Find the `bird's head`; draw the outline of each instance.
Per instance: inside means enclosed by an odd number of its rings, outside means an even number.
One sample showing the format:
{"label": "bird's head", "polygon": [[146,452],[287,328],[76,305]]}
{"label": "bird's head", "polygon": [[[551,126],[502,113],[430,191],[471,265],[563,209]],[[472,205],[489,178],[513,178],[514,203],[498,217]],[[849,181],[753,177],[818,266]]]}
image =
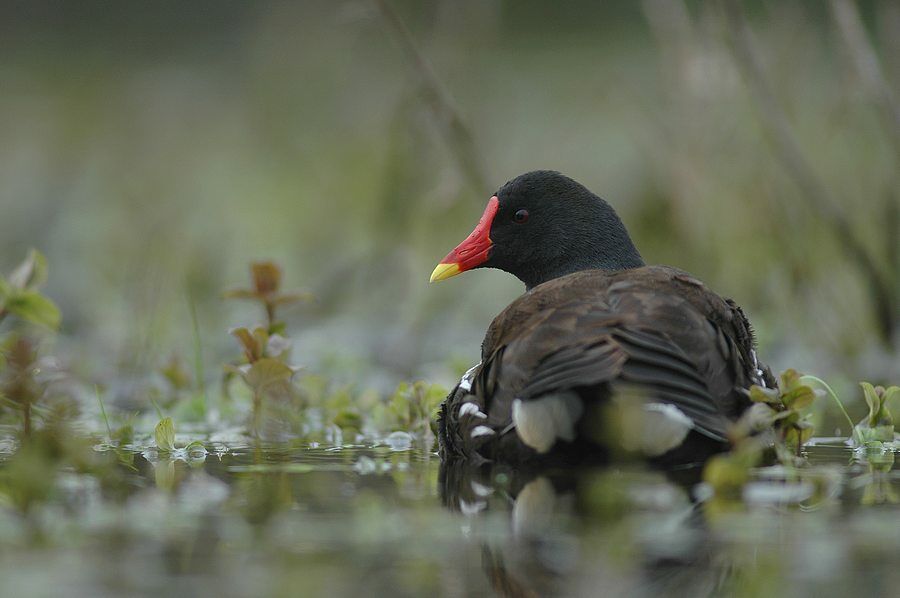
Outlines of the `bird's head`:
{"label": "bird's head", "polygon": [[431,276],[432,282],[446,279],[473,268],[496,268],[513,274],[530,288],[547,281],[576,271],[597,268],[618,270],[643,266],[643,262],[620,219],[610,205],[577,182],[555,171],[534,171],[519,176],[503,185],[491,198],[478,224],[472,233],[438,264]]}

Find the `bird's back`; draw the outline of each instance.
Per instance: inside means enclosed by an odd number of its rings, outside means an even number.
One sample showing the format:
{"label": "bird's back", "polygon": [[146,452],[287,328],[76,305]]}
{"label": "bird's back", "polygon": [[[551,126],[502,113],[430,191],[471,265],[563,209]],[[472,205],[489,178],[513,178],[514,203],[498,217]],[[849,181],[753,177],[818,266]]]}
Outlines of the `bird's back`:
{"label": "bird's back", "polygon": [[[618,271],[586,270],[549,281],[525,293],[494,319],[483,342],[481,366],[471,373],[471,381],[455,388],[444,405],[442,416],[442,451],[447,455],[502,457],[496,451],[522,443],[514,432],[513,415],[517,401],[521,413],[546,397],[561,397],[581,415],[584,407],[607,400],[617,389],[629,389],[663,405],[671,405],[691,419],[695,430],[709,438],[724,441],[729,420],[738,416],[749,404],[744,389],[764,380],[754,356],[752,330],[738,307],[706,288],[700,281],[677,269],[655,266]],[[554,417],[554,411],[540,412],[541,418]],[[517,453],[527,455],[530,451],[518,446]],[[584,435],[584,424],[576,434]]]}

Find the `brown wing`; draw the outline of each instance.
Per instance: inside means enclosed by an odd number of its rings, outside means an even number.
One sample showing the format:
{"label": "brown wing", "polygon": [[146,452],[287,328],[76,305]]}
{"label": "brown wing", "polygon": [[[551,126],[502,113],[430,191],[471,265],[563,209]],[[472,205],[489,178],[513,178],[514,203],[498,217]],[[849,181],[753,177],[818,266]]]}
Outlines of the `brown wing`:
{"label": "brown wing", "polygon": [[[593,388],[600,395],[620,384],[634,386],[659,401],[673,404],[694,420],[697,430],[713,439],[724,440],[729,419],[737,417],[749,404],[744,388],[762,381],[753,357],[753,341],[748,322],[738,307],[712,292],[690,275],[670,267],[649,267],[621,272],[585,271],[548,282],[521,296],[494,320],[484,339],[482,365],[475,373],[471,390],[455,388],[441,410],[442,451],[473,456],[484,444],[501,441],[501,432],[509,429],[513,399],[530,400],[558,390]],[[468,401],[471,405],[460,416],[460,406]],[[470,434],[477,426],[482,434]],[[485,426],[495,433],[485,433]]]}
{"label": "brown wing", "polygon": [[[606,393],[617,384],[630,384],[657,400],[675,405],[693,420],[698,431],[719,441],[725,438],[729,419],[741,413],[748,403],[742,390],[755,381],[751,362],[752,336],[740,311],[687,274],[671,268],[651,267],[621,272],[585,271],[542,284],[518,299],[494,320],[483,343],[483,363],[470,390],[445,404],[446,417],[454,418],[460,401],[474,402],[487,418],[467,418],[449,423],[462,428],[483,425],[499,432],[509,427],[513,399],[529,400],[554,391],[593,388]],[[476,445],[495,440],[487,433],[472,442]],[[458,442],[470,442],[468,433],[457,430]]]}

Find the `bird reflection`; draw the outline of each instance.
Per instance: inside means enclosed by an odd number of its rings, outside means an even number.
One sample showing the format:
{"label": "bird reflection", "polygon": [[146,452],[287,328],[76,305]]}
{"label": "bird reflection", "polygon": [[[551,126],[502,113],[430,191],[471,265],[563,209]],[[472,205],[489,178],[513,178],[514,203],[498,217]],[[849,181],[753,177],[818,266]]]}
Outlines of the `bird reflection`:
{"label": "bird reflection", "polygon": [[707,595],[721,588],[731,568],[715,550],[706,529],[702,507],[692,500],[690,492],[700,472],[686,468],[666,473],[637,470],[602,469],[564,470],[522,470],[487,464],[475,466],[462,462],[444,461],[439,474],[439,494],[446,509],[466,515],[468,535],[481,554],[482,569],[493,590],[500,596],[536,596],[565,594],[594,595],[599,592],[620,595]]}

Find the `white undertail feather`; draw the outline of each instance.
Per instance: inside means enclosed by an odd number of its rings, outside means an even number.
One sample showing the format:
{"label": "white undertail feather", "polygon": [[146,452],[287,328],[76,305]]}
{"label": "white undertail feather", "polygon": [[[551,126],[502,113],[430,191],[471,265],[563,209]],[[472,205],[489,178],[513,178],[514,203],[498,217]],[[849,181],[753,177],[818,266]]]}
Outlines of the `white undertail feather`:
{"label": "white undertail feather", "polygon": [[486,419],[487,415],[480,410],[477,404],[471,402],[467,402],[462,404],[459,411],[459,417],[461,418],[467,415],[473,416],[480,419]]}
{"label": "white undertail feather", "polygon": [[646,403],[640,411],[640,418],[631,425],[621,431],[621,440],[623,447],[627,450],[639,452],[650,457],[659,456],[681,445],[694,426],[693,421],[674,405],[663,403]]}
{"label": "white undertail feather", "polygon": [[524,401],[520,399],[514,399],[512,407],[512,418],[518,435],[523,442],[540,453],[547,453],[559,438],[571,442],[575,437],[575,425],[583,412],[582,401],[576,393],[569,391],[544,396],[538,399]]}
{"label": "white undertail feather", "polygon": [[481,436],[485,436],[494,435],[495,431],[491,428],[487,426],[483,425],[479,425],[472,429],[470,434],[472,438],[476,438]]}

